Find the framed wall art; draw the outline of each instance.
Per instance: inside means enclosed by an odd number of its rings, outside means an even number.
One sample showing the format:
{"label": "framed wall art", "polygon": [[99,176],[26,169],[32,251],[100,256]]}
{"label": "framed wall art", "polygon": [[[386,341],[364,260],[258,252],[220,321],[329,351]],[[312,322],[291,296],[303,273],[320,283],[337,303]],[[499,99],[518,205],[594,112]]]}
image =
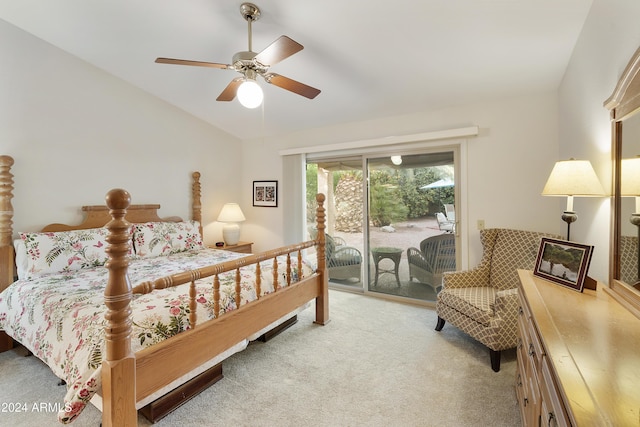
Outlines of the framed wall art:
{"label": "framed wall art", "polygon": [[270,207],[278,207],[278,199],[277,195],[278,189],[278,181],[253,181],[253,206]]}
{"label": "framed wall art", "polygon": [[585,286],[585,281],[593,250],[593,246],[575,243],[568,241],[542,237],[533,274],[558,284],[572,289],[581,292]]}

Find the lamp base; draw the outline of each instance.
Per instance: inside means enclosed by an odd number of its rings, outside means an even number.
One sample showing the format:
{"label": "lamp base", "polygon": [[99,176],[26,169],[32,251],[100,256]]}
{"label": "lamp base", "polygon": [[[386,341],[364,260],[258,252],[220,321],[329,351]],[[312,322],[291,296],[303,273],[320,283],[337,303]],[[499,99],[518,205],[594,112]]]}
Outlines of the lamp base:
{"label": "lamp base", "polygon": [[240,226],[236,223],[228,223],[223,226],[223,238],[226,245],[234,245],[239,242],[240,234]]}
{"label": "lamp base", "polygon": [[566,222],[567,224],[567,241],[571,240],[570,239],[570,224],[574,222],[578,219],[578,217],[576,213],[571,211],[564,211],[562,217],[561,215],[562,220]]}

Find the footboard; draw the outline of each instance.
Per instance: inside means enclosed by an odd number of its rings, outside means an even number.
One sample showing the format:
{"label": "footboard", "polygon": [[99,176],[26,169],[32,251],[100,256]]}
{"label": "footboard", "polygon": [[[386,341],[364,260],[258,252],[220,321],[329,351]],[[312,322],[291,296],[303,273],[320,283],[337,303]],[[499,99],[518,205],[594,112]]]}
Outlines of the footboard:
{"label": "footboard", "polygon": [[[112,220],[106,225],[110,232],[108,254],[109,280],[105,291],[106,319],[106,355],[102,370],[103,426],[128,426],[137,424],[136,403],[219,354],[254,333],[261,330],[314,298],[316,306],[316,323],[324,325],[329,321],[328,302],[328,280],[325,263],[325,226],[324,195],[318,194],[317,222],[318,234],[317,239],[223,263],[181,273],[144,283],[132,289],[127,274],[129,245],[128,222],[123,220],[131,197],[126,191],[117,189],[109,192],[106,198]],[[209,276],[212,281],[215,319],[198,324],[195,317],[189,320],[195,327],[133,355],[131,348],[131,336],[132,332],[130,303],[133,293],[145,293],[157,289],[190,283],[192,308],[191,315],[195,316],[195,281]],[[254,265],[256,269],[256,288],[258,299],[223,314],[219,314],[219,273],[236,271],[236,292],[240,301],[240,268]],[[316,246],[317,268],[311,276],[294,279],[292,262],[297,262],[297,271],[301,272],[302,250]],[[260,296],[260,262],[273,259],[274,292]],[[276,258],[286,256],[286,270],[281,281]]]}

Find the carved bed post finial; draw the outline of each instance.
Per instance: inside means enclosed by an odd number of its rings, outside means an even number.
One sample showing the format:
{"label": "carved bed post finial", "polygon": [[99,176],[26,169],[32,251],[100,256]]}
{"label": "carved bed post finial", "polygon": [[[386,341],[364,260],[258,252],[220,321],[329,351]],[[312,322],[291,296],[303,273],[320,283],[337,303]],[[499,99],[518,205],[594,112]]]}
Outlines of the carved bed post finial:
{"label": "carved bed post finial", "polygon": [[192,220],[200,222],[199,229],[201,237],[203,236],[203,232],[201,210],[201,189],[200,178],[201,174],[197,171],[192,174],[192,181],[193,179],[192,188]]}
{"label": "carved bed post finial", "polygon": [[326,254],[325,237],[326,217],[324,203],[326,198],[324,194],[318,193],[316,197],[317,204],[316,215],[318,233],[317,234],[317,258],[318,272],[322,278],[322,295],[316,298],[316,319],[314,323],[322,324],[323,325],[329,322],[328,289],[328,274],[326,266]]}
{"label": "carved bed post finial", "polygon": [[0,292],[13,282],[14,276],[14,261],[12,240],[13,234],[12,224],[13,212],[12,202],[13,192],[13,176],[10,171],[14,161],[12,157],[3,154],[0,158],[0,264],[2,272],[0,276]]}
{"label": "carved bed post finial", "polygon": [[124,218],[131,201],[131,196],[127,191],[120,189],[113,189],[106,196],[106,201],[112,220],[105,225],[109,232],[107,239],[109,245],[106,250],[109,257],[106,266],[110,271],[104,295],[107,310],[105,316],[106,321],[105,328],[106,352],[102,375],[103,383],[103,426],[112,426],[137,425],[137,414],[135,406],[135,381],[135,357],[131,348],[132,321],[130,304],[132,297],[131,285],[127,273],[130,244],[129,224]]}

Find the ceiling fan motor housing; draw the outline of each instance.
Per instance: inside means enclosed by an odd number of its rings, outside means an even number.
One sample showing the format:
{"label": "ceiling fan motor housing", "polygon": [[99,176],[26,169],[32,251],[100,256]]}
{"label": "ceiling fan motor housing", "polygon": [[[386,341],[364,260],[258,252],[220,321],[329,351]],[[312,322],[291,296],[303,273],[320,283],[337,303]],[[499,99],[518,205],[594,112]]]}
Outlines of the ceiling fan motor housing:
{"label": "ceiling fan motor housing", "polygon": [[240,51],[233,55],[232,61],[232,65],[235,70],[242,73],[246,73],[247,71],[252,70],[258,74],[262,74],[267,71],[268,67],[254,60],[257,53],[249,51]]}

